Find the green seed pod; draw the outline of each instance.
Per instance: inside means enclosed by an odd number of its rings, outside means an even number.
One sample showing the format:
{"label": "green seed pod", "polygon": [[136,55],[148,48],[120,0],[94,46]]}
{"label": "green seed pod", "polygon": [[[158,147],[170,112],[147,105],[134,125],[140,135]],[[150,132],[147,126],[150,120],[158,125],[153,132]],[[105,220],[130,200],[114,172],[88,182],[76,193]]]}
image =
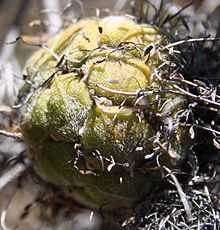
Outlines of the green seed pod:
{"label": "green seed pod", "polygon": [[174,127],[169,137],[168,145],[166,141],[166,135],[160,135],[161,126],[172,126],[178,112],[184,107],[185,99],[181,96],[176,96],[160,89],[166,86],[166,90],[172,89],[172,86],[161,84],[153,78],[154,70],[162,63],[157,53],[148,56],[148,51],[161,42],[162,38],[157,29],[145,24],[138,24],[125,17],[112,16],[102,19],[90,19],[82,20],[57,35],[48,42],[48,48],[37,51],[30,59],[25,69],[28,81],[21,90],[21,96],[31,96],[22,110],[22,131],[29,150],[29,156],[37,173],[45,180],[62,188],[77,201],[88,207],[95,208],[106,207],[110,209],[121,207],[130,207],[143,197],[148,194],[162,181],[160,173],[160,164],[175,168],[179,159],[183,159],[188,143],[186,132],[178,126]]}

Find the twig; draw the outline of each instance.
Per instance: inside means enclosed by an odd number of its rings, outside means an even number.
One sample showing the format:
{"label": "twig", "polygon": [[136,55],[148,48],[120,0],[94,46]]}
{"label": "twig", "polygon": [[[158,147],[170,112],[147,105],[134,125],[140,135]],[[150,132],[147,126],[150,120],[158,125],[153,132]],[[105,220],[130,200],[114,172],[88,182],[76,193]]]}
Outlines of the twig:
{"label": "twig", "polygon": [[170,169],[165,166],[163,166],[163,169],[167,171],[171,177],[176,187],[181,200],[185,210],[187,217],[188,220],[190,221],[192,218],[191,208],[190,207],[187,199],[185,193],[184,193],[182,188],[176,177],[172,172]]}
{"label": "twig", "polygon": [[9,132],[4,130],[0,130],[0,135],[2,135],[8,137],[9,137],[23,141],[23,135],[19,132],[20,133]]}
{"label": "twig", "polygon": [[[182,80],[176,79],[175,80],[179,81],[188,85],[196,88],[199,89],[206,91],[208,90],[206,88],[195,83],[187,80],[185,79],[180,79]],[[216,98],[220,99],[220,95],[215,95]],[[172,78],[171,80],[173,80]]]}
{"label": "twig", "polygon": [[199,95],[195,95],[187,91],[176,85],[173,85],[175,89],[176,88],[178,90],[179,90],[179,92],[177,91],[173,91],[171,90],[172,93],[174,93],[186,96],[191,98],[197,101],[203,102],[204,103],[209,104],[215,107],[220,108],[220,103],[211,100],[203,97]]}
{"label": "twig", "polygon": [[38,43],[34,43],[29,41],[29,36],[24,35],[22,36],[17,36],[15,40],[6,42],[7,45],[11,45],[19,41],[21,41],[25,44],[31,46],[33,46],[45,49],[48,53],[50,53],[52,57],[57,60],[58,63],[60,60],[60,58],[58,54],[57,54],[51,49],[46,45],[48,44]]}
{"label": "twig", "polygon": [[217,135],[220,135],[220,131],[218,131],[214,129],[207,127],[195,124],[194,125],[194,126],[200,129],[202,129],[208,131]]}
{"label": "twig", "polygon": [[220,41],[220,38],[216,38],[210,37],[212,38],[195,38],[183,40],[178,41],[173,43],[169,43],[169,44],[163,47],[162,46],[162,50],[168,49],[173,47],[188,43],[199,42],[212,41],[212,42],[216,41]]}

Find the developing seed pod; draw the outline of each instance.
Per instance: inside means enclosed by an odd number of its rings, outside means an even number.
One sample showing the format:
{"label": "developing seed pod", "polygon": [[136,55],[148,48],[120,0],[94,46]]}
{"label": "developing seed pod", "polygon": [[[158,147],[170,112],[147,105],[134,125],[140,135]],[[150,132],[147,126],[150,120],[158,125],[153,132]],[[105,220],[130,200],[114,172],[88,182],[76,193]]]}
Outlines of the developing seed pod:
{"label": "developing seed pod", "polygon": [[[37,173],[45,180],[60,187],[80,203],[88,207],[95,208],[103,207],[111,210],[121,207],[131,207],[142,198],[153,190],[162,180],[160,173],[159,166],[164,165],[171,167],[177,167],[174,155],[178,155],[178,160],[183,159],[188,145],[187,133],[176,125],[173,129],[167,145],[166,136],[162,134],[158,135],[162,118],[158,115],[162,104],[169,100],[174,101],[175,95],[167,93],[173,86],[166,84],[162,85],[152,77],[155,69],[162,63],[157,53],[145,63],[145,55],[146,47],[158,45],[163,40],[157,29],[147,24],[139,24],[125,17],[112,16],[101,19],[86,19],[78,22],[57,35],[48,42],[48,49],[40,49],[30,58],[25,69],[28,80],[32,85],[27,83],[21,90],[20,94],[21,98],[30,95],[22,107],[22,131],[29,150],[29,156]],[[170,112],[167,104],[161,112],[166,113],[175,121],[175,114],[184,107],[183,103],[173,103]],[[146,156],[153,154],[155,159],[148,161]],[[168,154],[171,150],[176,154]]]}

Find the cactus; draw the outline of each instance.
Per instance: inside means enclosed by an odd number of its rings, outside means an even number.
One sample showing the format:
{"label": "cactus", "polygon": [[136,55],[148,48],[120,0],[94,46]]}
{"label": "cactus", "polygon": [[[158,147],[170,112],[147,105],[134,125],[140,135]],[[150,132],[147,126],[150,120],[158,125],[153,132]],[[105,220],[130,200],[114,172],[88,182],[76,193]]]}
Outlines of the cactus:
{"label": "cactus", "polygon": [[[147,195],[163,182],[160,170],[162,165],[173,167],[179,167],[184,159],[188,145],[188,139],[187,132],[177,124],[170,130],[165,128],[177,120],[176,115],[185,105],[185,98],[171,93],[172,85],[156,79],[154,75],[155,71],[162,62],[165,51],[159,54],[153,50],[167,39],[160,34],[158,29],[146,24],[138,24],[127,17],[115,16],[100,19],[84,19],[71,26],[49,40],[48,45],[36,52],[30,59],[25,68],[27,81],[20,92],[20,99],[27,98],[22,110],[22,132],[29,151],[28,155],[32,162],[36,173],[45,180],[61,188],[76,201],[88,207],[95,208],[105,207],[111,210],[122,207],[131,207],[143,197]],[[162,127],[166,132],[161,132]]]}

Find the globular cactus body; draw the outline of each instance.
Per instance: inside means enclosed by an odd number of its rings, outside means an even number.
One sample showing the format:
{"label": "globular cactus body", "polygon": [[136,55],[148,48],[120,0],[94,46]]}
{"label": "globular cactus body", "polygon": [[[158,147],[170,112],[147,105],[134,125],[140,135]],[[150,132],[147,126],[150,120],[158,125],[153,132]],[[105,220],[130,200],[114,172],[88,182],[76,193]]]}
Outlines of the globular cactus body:
{"label": "globular cactus body", "polygon": [[[151,165],[146,158],[156,150],[154,141],[159,129],[156,118],[158,114],[168,113],[165,118],[175,119],[176,112],[184,106],[184,98],[180,97],[177,101],[172,94],[160,92],[160,106],[158,101],[158,93],[150,93],[150,89],[162,87],[152,77],[155,69],[160,65],[161,61],[157,54],[147,57],[146,48],[160,43],[163,37],[159,33],[157,29],[145,24],[138,24],[126,17],[113,16],[102,19],[84,19],[66,29],[57,35],[48,42],[48,49],[41,49],[32,56],[26,66],[25,70],[30,84],[26,83],[21,91],[21,95],[26,96],[28,92],[32,95],[22,110],[22,131],[29,150],[29,156],[37,173],[45,180],[60,187],[76,200],[86,206],[93,208],[99,208],[106,205],[110,210],[119,207],[130,207],[143,197],[151,192],[161,180],[160,172],[158,165]],[[184,158],[184,150],[187,146],[186,135],[178,126],[174,131],[170,140],[171,148],[180,158]],[[161,151],[160,162],[168,166],[172,166],[173,162],[172,156],[167,153]],[[178,101],[174,108],[167,111],[169,101],[173,102]],[[151,157],[156,161],[155,156]]]}

